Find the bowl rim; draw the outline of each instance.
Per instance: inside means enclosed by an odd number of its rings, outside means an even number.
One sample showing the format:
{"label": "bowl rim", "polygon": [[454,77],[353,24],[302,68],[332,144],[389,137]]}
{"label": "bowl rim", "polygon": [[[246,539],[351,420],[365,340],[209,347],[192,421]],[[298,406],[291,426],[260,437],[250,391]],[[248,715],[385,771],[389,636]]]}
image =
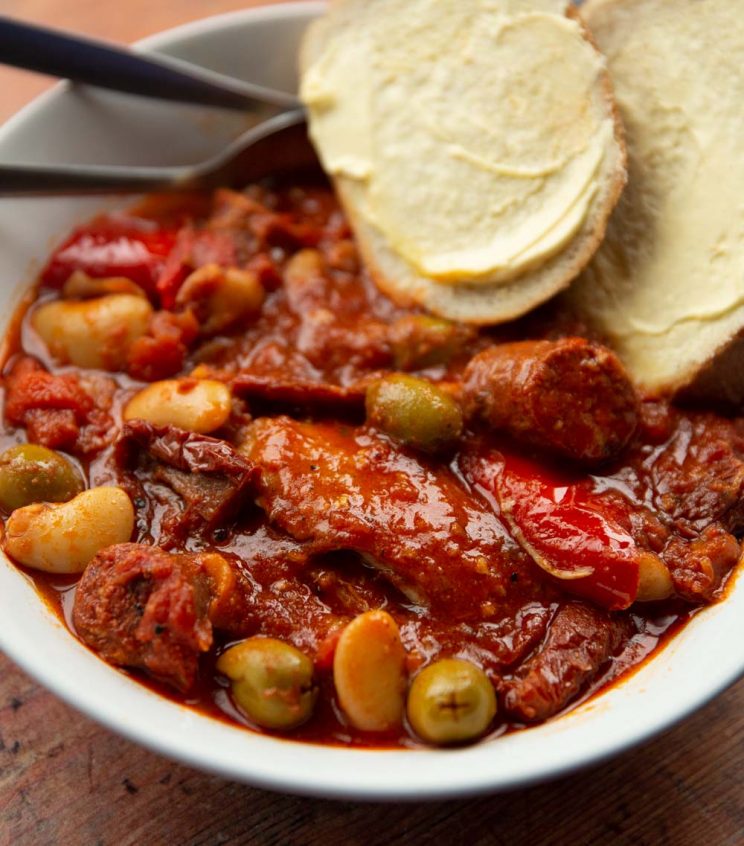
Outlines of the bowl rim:
{"label": "bowl rim", "polygon": [[[555,778],[602,761],[663,731],[709,701],[744,674],[744,656],[731,649],[710,665],[705,684],[687,687],[676,682],[678,695],[661,710],[635,700],[644,686],[659,685],[659,654],[631,675],[568,714],[546,724],[468,748],[451,750],[352,749],[305,743],[253,733],[199,713],[155,693],[98,658],[69,633],[40,599],[30,582],[3,554],[0,558],[19,576],[21,594],[31,590],[48,618],[43,625],[60,629],[59,642],[47,645],[64,660],[50,661],[50,653],[27,639],[19,624],[0,620],[0,649],[26,672],[68,704],[104,726],[157,753],[198,769],[263,788],[327,798],[403,801],[448,798],[514,789]],[[323,2],[291,2],[224,13],[171,28],[137,42],[136,49],[155,50],[183,37],[196,38],[234,24],[247,25],[284,18],[312,18],[324,8]],[[740,568],[727,592],[727,600],[699,613],[662,651],[668,655],[685,649],[701,626],[712,625],[716,615],[744,633],[744,625],[731,622],[733,611],[725,606],[734,592],[744,604],[744,583]],[[26,105],[0,128],[2,138],[42,110],[68,86],[61,82]],[[81,694],[76,672],[80,671],[92,681]],[[195,730],[203,734],[207,743],[194,743]],[[142,711],[147,719],[131,719]]]}

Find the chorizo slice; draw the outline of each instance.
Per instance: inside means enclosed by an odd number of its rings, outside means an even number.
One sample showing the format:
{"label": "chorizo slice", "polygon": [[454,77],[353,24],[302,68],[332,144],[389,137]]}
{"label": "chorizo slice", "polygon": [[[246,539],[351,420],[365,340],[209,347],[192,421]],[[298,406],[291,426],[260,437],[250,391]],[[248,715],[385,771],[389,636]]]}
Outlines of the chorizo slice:
{"label": "chorizo slice", "polygon": [[584,464],[594,464],[616,457],[629,442],[638,424],[639,402],[634,389],[620,361],[609,349],[581,338],[568,338],[555,341],[525,341],[491,346],[470,360],[463,377],[463,399],[468,415],[531,445]]}

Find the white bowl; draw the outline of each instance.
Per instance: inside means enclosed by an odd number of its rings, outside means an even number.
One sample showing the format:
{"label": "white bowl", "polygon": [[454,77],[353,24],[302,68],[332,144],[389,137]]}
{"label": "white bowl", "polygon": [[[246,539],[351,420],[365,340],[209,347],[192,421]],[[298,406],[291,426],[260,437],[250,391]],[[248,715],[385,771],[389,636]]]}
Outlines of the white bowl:
{"label": "white bowl", "polygon": [[[214,720],[160,697],[105,664],[75,640],[47,609],[28,579],[4,558],[0,562],[0,648],[36,679],[75,707],[114,730],[158,752],[191,765],[258,786],[313,795],[365,799],[400,799],[450,796],[512,788],[556,776],[613,755],[670,726],[733,682],[744,670],[744,580],[739,579],[725,601],[702,612],[662,652],[623,683],[553,722],[470,748],[447,751],[361,750],[325,747],[273,739]],[[244,126],[245,117],[59,86],[30,105],[0,130],[0,161],[162,163],[192,162],[216,150]],[[236,76],[291,90],[295,84],[294,61],[298,39],[307,22],[322,9],[320,4],[298,2],[210,18],[148,39],[142,47],[166,52]],[[0,200],[0,310],[8,319],[35,270],[70,227],[94,213],[132,200],[80,199]]]}

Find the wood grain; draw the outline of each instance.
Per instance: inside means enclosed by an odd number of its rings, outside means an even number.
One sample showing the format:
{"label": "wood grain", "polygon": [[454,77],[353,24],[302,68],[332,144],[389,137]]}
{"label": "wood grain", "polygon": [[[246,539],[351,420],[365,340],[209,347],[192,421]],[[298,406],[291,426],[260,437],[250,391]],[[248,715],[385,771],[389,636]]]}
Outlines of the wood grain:
{"label": "wood grain", "polygon": [[65,706],[0,657],[0,845],[5,846],[105,846],[247,844],[310,846],[439,843],[449,846],[552,846],[602,844],[630,846],[739,846],[744,828],[744,772],[742,765],[744,734],[744,681],[667,734],[598,768],[513,794],[450,802],[376,805],[303,799],[260,791],[202,774],[170,762],[109,733]]}
{"label": "wood grain", "polygon": [[[167,846],[210,846],[220,844],[293,844],[307,846],[437,843],[457,845],[550,846],[601,844],[630,846],[735,846],[744,841],[744,682],[737,685],[683,724],[642,747],[590,771],[509,795],[433,804],[378,805],[310,800],[273,794],[204,775],[151,754],[88,721],[42,689],[0,655],[0,846]],[[3,0],[1,12],[124,42],[197,17],[254,5],[248,0],[12,0]],[[41,77],[0,68],[0,120],[4,120],[49,83]]]}

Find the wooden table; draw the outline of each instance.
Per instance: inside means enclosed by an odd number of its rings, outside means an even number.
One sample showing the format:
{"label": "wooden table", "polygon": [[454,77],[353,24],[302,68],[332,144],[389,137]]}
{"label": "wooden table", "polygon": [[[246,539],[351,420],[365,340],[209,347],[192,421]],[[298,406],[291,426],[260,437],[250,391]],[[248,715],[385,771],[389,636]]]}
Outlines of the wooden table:
{"label": "wooden table", "polygon": [[[0,656],[0,846],[135,846],[210,846],[220,844],[293,844],[310,846],[414,843],[521,846],[620,844],[641,846],[736,846],[744,841],[744,683],[738,684],[690,719],[658,739],[590,771],[510,795],[432,804],[378,805],[300,799],[255,790],[176,765],[109,733],[65,706]],[[2,12],[126,42],[202,15],[246,7],[248,0],[62,0],[3,0]],[[0,68],[0,120],[4,120],[47,84],[44,79]]]}
{"label": "wooden table", "polygon": [[740,846],[744,833],[744,749],[744,683],[740,683],[691,718],[663,736],[604,765],[557,782],[506,795],[431,804],[375,805],[294,798],[252,789],[176,765],[106,731],[70,709],[0,657],[0,845],[7,846],[216,846],[220,844],[290,844],[294,846],[365,846],[426,843],[447,846],[603,846]]}

